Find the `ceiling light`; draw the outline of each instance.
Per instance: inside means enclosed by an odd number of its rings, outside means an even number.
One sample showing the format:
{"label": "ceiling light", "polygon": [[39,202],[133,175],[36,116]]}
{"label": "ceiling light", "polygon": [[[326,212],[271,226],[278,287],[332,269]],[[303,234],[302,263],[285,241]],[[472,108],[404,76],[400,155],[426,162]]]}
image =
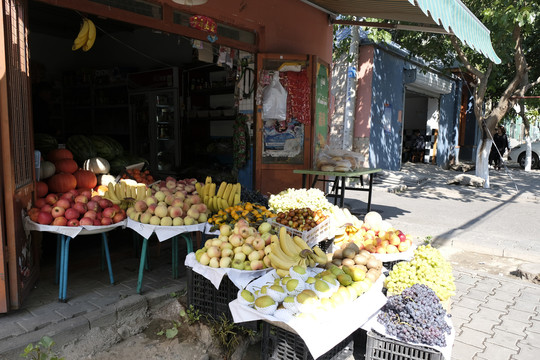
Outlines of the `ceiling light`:
{"label": "ceiling light", "polygon": [[196,5],[201,5],[207,2],[207,0],[172,0],[173,2],[178,4],[191,6]]}

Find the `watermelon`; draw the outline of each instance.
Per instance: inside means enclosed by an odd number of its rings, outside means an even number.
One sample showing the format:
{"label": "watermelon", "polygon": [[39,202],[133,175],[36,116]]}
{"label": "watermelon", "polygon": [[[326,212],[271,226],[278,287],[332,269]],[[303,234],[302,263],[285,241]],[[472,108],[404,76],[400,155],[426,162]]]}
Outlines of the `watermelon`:
{"label": "watermelon", "polygon": [[97,156],[102,157],[109,161],[113,159],[122,154],[123,150],[122,146],[119,142],[112,138],[108,136],[100,136],[94,135],[96,136],[90,136],[90,138],[93,143],[96,150]]}
{"label": "watermelon", "polygon": [[109,161],[110,165],[110,173],[116,175],[121,173],[125,168],[127,166],[131,164],[127,158],[121,155]]}
{"label": "watermelon", "polygon": [[82,168],[84,161],[90,158],[96,157],[96,150],[94,145],[90,138],[84,135],[73,135],[68,138],[66,143],[66,147],[73,153],[74,158]]}
{"label": "watermelon", "polygon": [[48,154],[51,150],[59,148],[58,147],[58,142],[56,138],[51,135],[47,134],[40,133],[36,133],[35,135],[34,133],[34,147],[35,149],[40,151],[42,155],[44,155]]}

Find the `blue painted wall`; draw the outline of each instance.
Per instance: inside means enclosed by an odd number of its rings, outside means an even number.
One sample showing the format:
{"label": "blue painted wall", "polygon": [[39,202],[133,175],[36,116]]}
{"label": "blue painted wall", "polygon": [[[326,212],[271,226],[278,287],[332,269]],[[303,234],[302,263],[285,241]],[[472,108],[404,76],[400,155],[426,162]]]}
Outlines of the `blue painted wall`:
{"label": "blue painted wall", "polygon": [[455,83],[452,90],[449,94],[441,95],[439,105],[440,116],[439,121],[439,131],[437,145],[437,165],[443,166],[448,163],[451,153],[452,155],[457,142],[457,128],[456,113],[455,90]]}
{"label": "blue painted wall", "polygon": [[[372,94],[369,156],[369,163],[370,167],[374,167],[391,170],[400,170],[401,166],[401,151],[402,123],[398,121],[398,112],[403,113],[404,101],[403,71],[405,64],[404,60],[375,47],[372,86]],[[385,104],[388,104],[391,110],[390,127],[385,129],[385,125],[383,119],[385,112]]]}

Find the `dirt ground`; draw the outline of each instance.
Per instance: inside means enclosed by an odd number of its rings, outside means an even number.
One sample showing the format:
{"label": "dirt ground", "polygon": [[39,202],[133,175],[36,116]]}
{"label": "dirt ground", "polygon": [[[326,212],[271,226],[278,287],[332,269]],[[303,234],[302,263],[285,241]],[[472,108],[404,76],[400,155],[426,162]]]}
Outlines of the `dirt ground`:
{"label": "dirt ground", "polygon": [[[107,351],[87,358],[97,360],[139,359],[158,360],[214,360],[227,358],[224,351],[219,348],[216,338],[208,327],[196,324],[191,326],[184,324],[178,327],[178,334],[174,339],[169,339],[164,335],[157,335],[161,331],[173,328],[173,319],[166,319],[154,318],[144,332],[129,338],[115,345]],[[466,252],[452,247],[444,247],[439,249],[447,260],[451,262],[453,267],[485,272],[498,276],[502,276],[517,279],[514,273],[522,261],[515,259]],[[250,340],[246,337],[236,353],[228,358],[238,360],[255,360],[261,358],[260,349],[260,339],[255,338]]]}

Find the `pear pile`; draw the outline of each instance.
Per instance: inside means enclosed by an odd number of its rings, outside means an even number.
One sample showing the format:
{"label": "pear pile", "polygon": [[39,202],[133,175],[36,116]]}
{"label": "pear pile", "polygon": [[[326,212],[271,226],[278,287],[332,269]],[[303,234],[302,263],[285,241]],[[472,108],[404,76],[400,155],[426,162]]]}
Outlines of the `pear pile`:
{"label": "pear pile", "polygon": [[279,320],[286,322],[296,318],[309,318],[314,319],[329,315],[328,311],[346,303],[353,301],[370,289],[373,284],[381,275],[382,263],[370,254],[371,258],[363,265],[345,265],[339,266],[328,262],[326,270],[317,273],[308,267],[297,265],[290,267],[289,276],[279,277],[252,292],[247,289],[239,290],[238,299],[241,304],[252,307],[266,315],[272,315]]}
{"label": "pear pile", "polygon": [[260,270],[266,268],[271,267],[270,259],[268,255],[271,251],[270,247],[272,227],[270,223],[264,222],[256,228],[249,225],[246,220],[242,219],[232,227],[227,224],[220,225],[220,236],[206,240],[203,248],[196,251],[195,256],[197,261],[203,265],[209,266],[213,268],[233,268],[239,270]]}

